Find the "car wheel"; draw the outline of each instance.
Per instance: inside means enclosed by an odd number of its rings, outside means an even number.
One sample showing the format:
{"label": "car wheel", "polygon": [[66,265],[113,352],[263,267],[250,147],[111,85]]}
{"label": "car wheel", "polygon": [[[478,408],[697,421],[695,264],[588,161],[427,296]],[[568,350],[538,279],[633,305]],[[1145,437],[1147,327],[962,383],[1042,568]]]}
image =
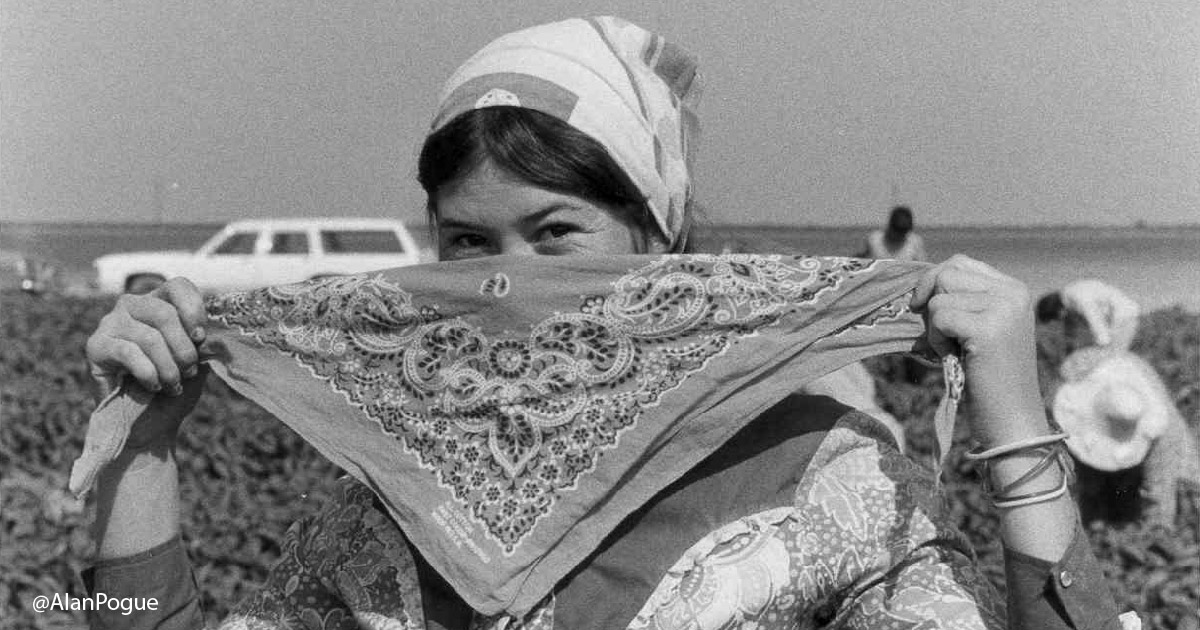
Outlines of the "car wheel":
{"label": "car wheel", "polygon": [[125,292],[138,295],[148,293],[157,288],[165,282],[165,278],[155,274],[140,274],[129,277],[126,281],[125,286]]}

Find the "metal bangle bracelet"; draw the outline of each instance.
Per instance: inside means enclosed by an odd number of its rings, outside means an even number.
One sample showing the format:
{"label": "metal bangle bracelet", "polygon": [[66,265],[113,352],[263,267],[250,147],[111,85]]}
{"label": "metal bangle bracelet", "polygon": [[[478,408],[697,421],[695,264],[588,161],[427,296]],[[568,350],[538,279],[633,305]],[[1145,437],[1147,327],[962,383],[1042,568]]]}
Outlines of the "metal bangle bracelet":
{"label": "metal bangle bracelet", "polygon": [[985,460],[1012,453],[1064,441],[1068,438],[1068,434],[1059,432],[1031,438],[981,451],[977,448],[964,453],[964,458],[970,461]]}

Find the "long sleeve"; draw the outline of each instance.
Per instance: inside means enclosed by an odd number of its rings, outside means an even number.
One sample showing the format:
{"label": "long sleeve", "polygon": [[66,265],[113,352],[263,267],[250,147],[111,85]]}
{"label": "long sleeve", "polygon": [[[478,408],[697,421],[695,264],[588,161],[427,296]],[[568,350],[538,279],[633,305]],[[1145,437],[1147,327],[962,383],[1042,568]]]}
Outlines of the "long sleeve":
{"label": "long sleeve", "polygon": [[[1000,630],[1004,627],[1004,611],[999,607],[997,594],[977,568],[971,556],[948,539],[919,548],[851,600],[841,619],[842,627],[867,629],[884,628],[906,629],[963,628],[981,628]],[[1069,626],[1051,625],[1009,626],[1015,628],[1043,628],[1050,629]]]}
{"label": "long sleeve", "polygon": [[[945,628],[996,627],[1001,611],[988,611],[989,601],[995,596],[969,556],[953,546],[938,542],[919,549],[897,565],[893,571],[856,597],[852,612],[845,620],[846,626],[853,628]],[[1125,627],[1118,615],[1115,603],[1082,531],[1078,531],[1070,549],[1059,562],[1053,563],[1006,550],[1007,627],[1016,630],[1056,630],[1060,629],[1121,630]]]}
{"label": "long sleeve", "polygon": [[[325,562],[341,550],[341,546],[319,538],[330,528],[323,527],[329,519],[312,517],[295,522],[286,534],[283,557],[273,568],[265,585],[240,604],[236,612],[220,624],[221,629],[316,628],[326,630],[359,628],[352,611],[334,585],[338,576],[331,573],[336,565]],[[196,582],[182,543],[178,537],[153,549],[134,556],[106,561],[84,572],[83,577],[90,594],[103,593],[110,598],[155,598],[159,605],[153,610],[137,610],[126,616],[121,611],[100,610],[89,615],[91,629],[152,630],[194,630],[204,627]]]}
{"label": "long sleeve", "polygon": [[1140,313],[1140,308],[1139,304],[1120,291],[1114,289],[1115,294],[1112,299],[1112,345],[1121,350],[1128,350],[1137,332]]}
{"label": "long sleeve", "polygon": [[1101,305],[1094,301],[1090,300],[1080,303],[1080,314],[1086,321],[1094,337],[1096,345],[1107,346],[1112,342],[1111,331],[1111,325],[1109,320],[1101,310]]}
{"label": "long sleeve", "polygon": [[[318,514],[297,521],[287,532],[280,561],[273,567],[265,584],[239,605],[219,627],[225,630],[291,628],[330,630],[356,630],[361,627],[383,627],[413,630],[425,628],[415,562],[400,532],[373,503],[373,496],[367,488],[344,478],[338,498]],[[155,598],[158,604],[154,610],[134,610],[128,615],[111,610],[94,611],[88,619],[92,630],[195,630],[205,627],[197,584],[182,541],[178,537],[136,556],[102,561],[81,575],[90,594],[104,593],[108,598]]]}
{"label": "long sleeve", "polygon": [[[823,621],[832,627],[856,628],[1001,630],[1006,627],[1003,599],[979,569],[969,541],[955,526],[932,473],[898,452],[875,422],[858,413],[846,415],[825,440],[797,494],[800,518],[821,531],[819,551],[805,564],[831,567],[831,578],[825,590],[836,595],[830,600],[834,613]],[[1032,626],[1038,630],[1066,626]]]}
{"label": "long sleeve", "polygon": [[861,423],[861,415],[844,417],[841,426],[854,431],[833,431],[815,460],[810,485],[801,487],[801,505],[810,506],[801,516],[813,524],[825,521],[822,553],[830,555],[840,575],[846,567],[855,567],[852,576],[833,590],[845,596],[838,606],[835,626],[854,628],[1009,628],[1017,630],[1123,629],[1114,600],[1078,521],[1072,543],[1058,563],[1045,562],[1014,552],[1006,553],[1007,606],[979,570],[968,541],[957,531],[931,476],[877,437],[879,430]]}
{"label": "long sleeve", "polygon": [[204,627],[204,620],[199,601],[199,591],[187,554],[178,536],[158,546],[133,556],[102,561],[81,574],[89,595],[97,597],[101,594],[110,599],[135,598],[147,604],[150,597],[154,599],[154,606],[142,605],[125,614],[122,609],[89,611],[88,619],[91,630],[119,629],[124,630],[192,630]]}
{"label": "long sleeve", "polygon": [[365,487],[345,477],[340,484],[338,498],[318,514],[295,522],[286,534],[280,560],[272,569],[265,584],[237,607],[219,627],[223,630],[293,628],[317,630],[357,630],[364,627],[415,630],[425,628],[415,562],[399,531],[374,504],[374,495]]}
{"label": "long sleeve", "polygon": [[1065,628],[1119,630],[1123,629],[1115,603],[1098,563],[1090,549],[1086,534],[1080,525],[1065,555],[1057,562],[1050,562],[1005,549],[1005,562],[1010,628]]}

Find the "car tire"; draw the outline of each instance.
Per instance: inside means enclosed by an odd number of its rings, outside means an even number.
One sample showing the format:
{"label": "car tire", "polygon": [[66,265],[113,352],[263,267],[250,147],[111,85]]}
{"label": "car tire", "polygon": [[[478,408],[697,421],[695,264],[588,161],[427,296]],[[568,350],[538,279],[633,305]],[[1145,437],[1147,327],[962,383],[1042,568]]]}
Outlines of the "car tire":
{"label": "car tire", "polygon": [[128,277],[125,284],[125,292],[132,294],[139,295],[151,292],[165,282],[165,278],[156,274],[138,274]]}

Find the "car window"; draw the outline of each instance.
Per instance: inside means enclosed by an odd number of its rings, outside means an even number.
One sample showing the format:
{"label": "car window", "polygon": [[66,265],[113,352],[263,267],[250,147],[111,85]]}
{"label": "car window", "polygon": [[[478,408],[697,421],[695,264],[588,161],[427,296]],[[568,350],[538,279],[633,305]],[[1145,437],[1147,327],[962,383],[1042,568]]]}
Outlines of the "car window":
{"label": "car window", "polygon": [[257,238],[257,232],[235,232],[223,241],[220,245],[215,248],[213,253],[219,255],[244,255],[253,254],[255,245]]}
{"label": "car window", "polygon": [[393,231],[385,230],[321,230],[321,236],[323,248],[326,253],[403,253],[404,249],[397,236]]}
{"label": "car window", "polygon": [[307,233],[301,232],[275,232],[272,236],[272,244],[270,252],[274,254],[307,254],[309,250],[308,237]]}

